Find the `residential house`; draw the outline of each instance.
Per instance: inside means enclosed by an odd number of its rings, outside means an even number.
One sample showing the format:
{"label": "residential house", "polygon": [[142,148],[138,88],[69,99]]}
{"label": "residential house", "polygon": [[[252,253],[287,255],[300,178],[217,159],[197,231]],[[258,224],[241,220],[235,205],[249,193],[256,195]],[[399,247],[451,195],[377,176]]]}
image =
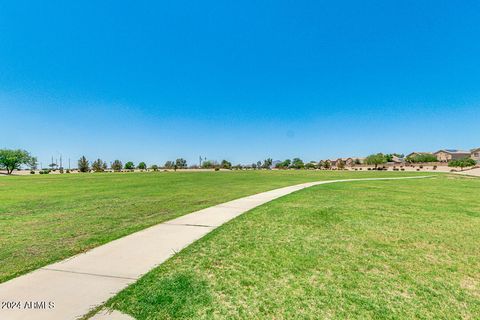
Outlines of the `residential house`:
{"label": "residential house", "polygon": [[480,148],[475,148],[477,149],[473,149],[472,148],[470,157],[478,163],[480,163]]}
{"label": "residential house", "polygon": [[436,152],[434,154],[439,162],[448,162],[452,160],[462,159],[471,156],[471,152],[469,151],[465,151],[453,149],[444,149]]}

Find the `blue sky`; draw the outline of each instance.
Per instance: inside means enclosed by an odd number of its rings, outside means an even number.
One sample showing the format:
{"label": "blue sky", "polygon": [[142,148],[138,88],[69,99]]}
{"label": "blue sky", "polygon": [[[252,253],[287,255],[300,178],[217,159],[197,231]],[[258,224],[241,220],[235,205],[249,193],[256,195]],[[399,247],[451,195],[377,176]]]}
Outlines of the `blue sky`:
{"label": "blue sky", "polygon": [[475,1],[276,1],[100,1],[13,1],[0,3],[0,147],[28,149],[46,164],[51,156],[77,159],[84,154],[89,158],[163,164],[166,160],[184,157],[191,163],[197,162],[199,155],[218,160],[225,158],[235,163],[249,163],[269,157],[276,159],[300,157],[307,161],[344,156],[363,156],[373,152],[404,152],[456,148],[466,149],[480,146],[480,3]]}

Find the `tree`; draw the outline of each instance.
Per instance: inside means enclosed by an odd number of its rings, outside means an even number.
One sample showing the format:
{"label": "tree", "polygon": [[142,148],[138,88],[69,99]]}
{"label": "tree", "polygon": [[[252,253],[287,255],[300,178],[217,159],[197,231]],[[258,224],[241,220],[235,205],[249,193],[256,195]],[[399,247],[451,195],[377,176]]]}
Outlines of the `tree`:
{"label": "tree", "polygon": [[85,158],[87,157],[83,156],[78,160],[78,170],[81,172],[88,172],[90,168],[89,167],[89,161]]}
{"label": "tree", "polygon": [[318,170],[319,169],[322,169],[324,167],[325,163],[325,162],[324,160],[320,160],[317,165]]}
{"label": "tree", "polygon": [[375,165],[375,170],[378,166],[378,165],[386,163],[387,161],[386,157],[381,153],[376,153],[378,154],[372,154],[368,156],[365,160],[365,163],[369,165]]}
{"label": "tree", "polygon": [[231,162],[230,162],[226,160],[222,160],[220,164],[220,167],[224,169],[231,169],[232,167],[232,166]]}
{"label": "tree", "polygon": [[262,162],[261,161],[257,161],[256,165],[257,169],[261,169],[262,167]]}
{"label": "tree", "polygon": [[431,154],[418,154],[412,157],[407,157],[406,160],[407,162],[412,163],[421,163],[436,162],[438,161],[435,155]]}
{"label": "tree", "polygon": [[125,169],[128,170],[133,170],[135,167],[134,163],[131,161],[127,162],[125,165]]}
{"label": "tree", "polygon": [[316,162],[308,162],[310,163],[306,163],[305,166],[306,169],[314,169],[318,166],[314,163]]}
{"label": "tree", "polygon": [[119,160],[115,160],[112,164],[111,166],[114,171],[116,172],[120,172],[122,170],[123,166],[122,162]]}
{"label": "tree", "polygon": [[328,170],[329,169],[331,168],[331,162],[330,160],[326,160],[324,163],[324,168]]}
{"label": "tree", "polygon": [[474,159],[468,158],[462,158],[464,159],[453,160],[448,163],[448,166],[451,167],[459,167],[462,169],[466,167],[476,166],[476,162]]}
{"label": "tree", "polygon": [[100,159],[95,160],[92,164],[92,168],[94,172],[100,172],[104,171],[103,166],[104,162]]}
{"label": "tree", "polygon": [[151,169],[154,171],[158,171],[159,168],[157,164],[156,166],[155,164],[151,166]]}
{"label": "tree", "polygon": [[174,162],[172,161],[166,161],[164,165],[164,168],[168,169],[172,169],[174,166]]}
{"label": "tree", "polygon": [[360,159],[356,158],[354,161],[355,165],[361,165],[362,163]]}
{"label": "tree", "polygon": [[304,168],[304,162],[299,158],[294,158],[292,161],[292,162],[290,167],[296,169],[300,169]]}
{"label": "tree", "polygon": [[337,169],[343,170],[345,167],[345,161],[341,159],[339,159],[336,164]]}
{"label": "tree", "polygon": [[212,161],[208,160],[204,160],[206,161],[203,161],[201,167],[205,169],[213,168],[215,165]]}
{"label": "tree", "polygon": [[176,166],[180,169],[184,169],[187,168],[187,162],[186,160],[182,158],[178,158],[178,160],[177,158],[175,162]]}
{"label": "tree", "polygon": [[281,162],[276,164],[276,168],[282,169],[286,169],[290,167],[291,163],[291,160],[289,159],[287,159]]}
{"label": "tree", "polygon": [[105,160],[102,165],[103,172],[104,171],[108,169],[108,167],[107,163]]}
{"label": "tree", "polygon": [[144,162],[140,162],[138,165],[138,169],[145,170],[147,167],[146,163]]}
{"label": "tree", "polygon": [[38,165],[37,157],[33,157],[31,156],[29,160],[28,160],[26,164],[30,167],[31,170],[36,170]]}
{"label": "tree", "polygon": [[21,165],[27,165],[31,162],[33,157],[27,151],[19,149],[15,150],[9,149],[0,149],[0,168],[7,170],[7,174],[11,174],[15,169],[20,169]]}
{"label": "tree", "polygon": [[262,165],[262,168],[266,169],[270,169],[271,165],[272,167],[273,160],[270,158],[266,158],[268,159],[265,159]]}
{"label": "tree", "polygon": [[257,168],[257,164],[256,163],[252,163],[252,166],[251,164],[252,169],[256,170],[255,169]]}

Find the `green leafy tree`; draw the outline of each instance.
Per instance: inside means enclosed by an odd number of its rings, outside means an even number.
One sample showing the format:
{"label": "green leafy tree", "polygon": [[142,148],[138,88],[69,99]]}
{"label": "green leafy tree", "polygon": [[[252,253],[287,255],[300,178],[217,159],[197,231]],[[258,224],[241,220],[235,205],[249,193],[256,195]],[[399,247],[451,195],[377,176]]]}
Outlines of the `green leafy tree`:
{"label": "green leafy tree", "polygon": [[291,160],[289,159],[287,159],[279,163],[277,163],[276,168],[282,169],[286,169],[290,167],[291,163]]}
{"label": "green leafy tree", "polygon": [[128,170],[133,170],[135,167],[134,163],[131,161],[127,162],[125,165],[125,169]]}
{"label": "green leafy tree", "polygon": [[337,169],[343,170],[344,168],[345,170],[345,165],[346,165],[345,161],[341,159],[339,159],[336,164]]}
{"label": "green leafy tree", "polygon": [[418,154],[412,157],[407,157],[406,160],[407,162],[412,163],[423,163],[436,162],[438,161],[435,155],[431,154]]}
{"label": "green leafy tree", "polygon": [[89,161],[85,158],[87,157],[83,156],[78,160],[78,168],[79,172],[88,172],[90,168],[89,165]]}
{"label": "green leafy tree", "polygon": [[230,162],[226,160],[222,160],[220,164],[220,167],[224,169],[231,169],[232,167],[232,166],[231,162]]}
{"label": "green leafy tree", "polygon": [[310,163],[306,163],[305,166],[306,169],[314,169],[318,166],[313,162],[308,162]]}
{"label": "green leafy tree", "polygon": [[158,165],[155,164],[151,166],[151,169],[154,171],[158,171],[159,168]]}
{"label": "green leafy tree", "polygon": [[100,172],[104,171],[103,166],[104,162],[100,159],[96,159],[92,164],[92,170],[95,172]]}
{"label": "green leafy tree", "polygon": [[332,165],[331,163],[332,162],[328,160],[324,162],[324,168],[326,169],[330,169]]}
{"label": "green leafy tree", "polygon": [[290,167],[296,169],[300,169],[304,168],[304,162],[299,158],[294,158],[291,163]]}
{"label": "green leafy tree", "polygon": [[144,162],[140,162],[138,165],[138,169],[145,170],[147,167],[146,163]]}
{"label": "green leafy tree", "polygon": [[365,160],[365,163],[369,165],[374,165],[376,169],[380,164],[385,164],[387,161],[386,157],[381,153],[376,153],[378,154],[373,154],[368,156]]}
{"label": "green leafy tree", "polygon": [[320,160],[317,165],[317,168],[320,169],[324,168],[325,162],[324,160]]}
{"label": "green leafy tree", "polygon": [[164,165],[164,168],[169,169],[170,169],[174,168],[175,164],[173,161],[166,161]]}
{"label": "green leafy tree", "polygon": [[29,165],[33,158],[30,153],[24,150],[20,149],[15,150],[9,149],[0,149],[0,168],[7,170],[7,174],[11,174],[15,169],[19,169],[23,165]]}
{"label": "green leafy tree", "polygon": [[102,165],[102,168],[104,171],[108,169],[108,166],[106,161],[104,161]]}
{"label": "green leafy tree", "polygon": [[205,169],[209,169],[214,168],[215,164],[211,161],[210,160],[206,160],[202,162],[202,166],[201,167]]}
{"label": "green leafy tree", "polygon": [[251,164],[252,169],[256,170],[255,169],[257,168],[257,164],[256,163],[252,163],[252,166]]}
{"label": "green leafy tree", "polygon": [[178,158],[178,160],[177,158],[175,162],[176,166],[180,169],[184,169],[187,168],[187,162],[186,160],[182,158]]}
{"label": "green leafy tree", "polygon": [[263,168],[266,169],[270,169],[271,165],[272,167],[273,160],[270,158],[266,158],[268,159],[265,159],[262,165]]}
{"label": "green leafy tree", "polygon": [[262,168],[262,162],[261,161],[257,161],[256,166],[257,170],[258,169]]}
{"label": "green leafy tree", "polygon": [[115,162],[114,160],[111,166],[112,168],[115,172],[120,172],[122,170],[123,166],[122,162],[119,160],[115,160]]}

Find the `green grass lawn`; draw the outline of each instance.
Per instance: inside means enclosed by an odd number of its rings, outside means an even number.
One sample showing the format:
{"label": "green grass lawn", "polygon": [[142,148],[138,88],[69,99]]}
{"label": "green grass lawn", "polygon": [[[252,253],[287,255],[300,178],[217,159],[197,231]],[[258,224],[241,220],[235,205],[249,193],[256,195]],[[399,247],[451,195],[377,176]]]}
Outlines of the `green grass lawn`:
{"label": "green grass lawn", "polygon": [[142,319],[411,319],[479,319],[480,313],[480,178],[438,176],[430,179],[391,181],[352,182],[317,186],[291,194],[250,211],[214,231],[185,249],[110,300],[108,306]]}
{"label": "green grass lawn", "polygon": [[[18,275],[102,244],[147,227],[202,208],[255,193],[289,185],[310,181],[342,178],[384,176],[402,176],[402,173],[390,172],[369,172],[267,171],[244,172],[148,173],[36,175],[32,176],[0,176],[0,283]],[[403,173],[403,175],[415,175],[412,173]]]}

